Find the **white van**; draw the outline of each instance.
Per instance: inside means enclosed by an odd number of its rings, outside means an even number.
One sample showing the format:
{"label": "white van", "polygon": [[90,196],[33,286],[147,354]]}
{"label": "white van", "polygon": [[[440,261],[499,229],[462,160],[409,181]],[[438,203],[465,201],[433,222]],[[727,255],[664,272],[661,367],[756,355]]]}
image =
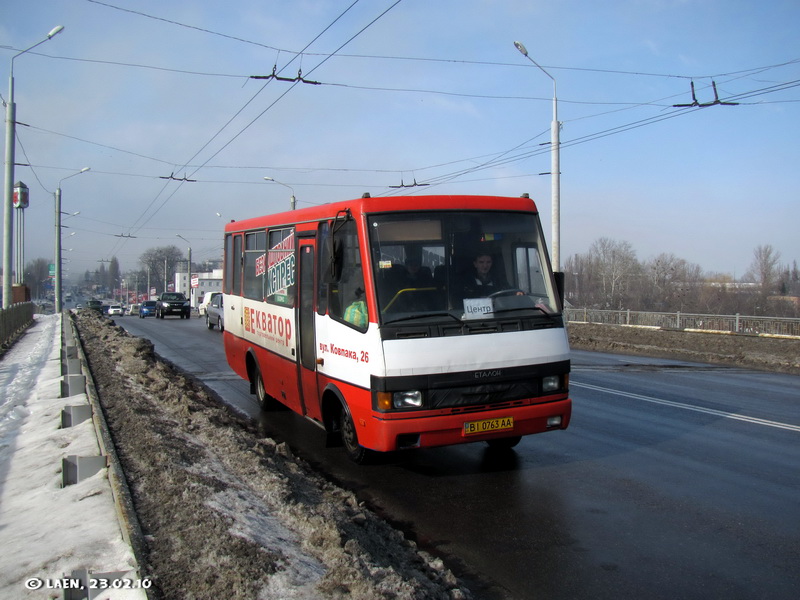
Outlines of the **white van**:
{"label": "white van", "polygon": [[203,297],[202,302],[198,306],[198,317],[202,316],[206,314],[207,307],[209,303],[213,300],[214,296],[222,294],[222,292],[207,292]]}

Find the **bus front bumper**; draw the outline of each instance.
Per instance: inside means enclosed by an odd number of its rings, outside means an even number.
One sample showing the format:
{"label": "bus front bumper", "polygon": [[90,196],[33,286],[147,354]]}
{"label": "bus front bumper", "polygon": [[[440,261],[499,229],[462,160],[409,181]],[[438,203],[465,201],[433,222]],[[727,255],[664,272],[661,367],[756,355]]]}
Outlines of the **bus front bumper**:
{"label": "bus front bumper", "polygon": [[401,449],[443,446],[534,434],[568,427],[571,415],[571,400],[567,397],[560,399],[532,404],[514,405],[490,410],[470,411],[424,416],[418,413],[371,413],[375,426],[369,427],[366,422],[356,424],[359,441],[363,446],[378,451],[392,451]]}

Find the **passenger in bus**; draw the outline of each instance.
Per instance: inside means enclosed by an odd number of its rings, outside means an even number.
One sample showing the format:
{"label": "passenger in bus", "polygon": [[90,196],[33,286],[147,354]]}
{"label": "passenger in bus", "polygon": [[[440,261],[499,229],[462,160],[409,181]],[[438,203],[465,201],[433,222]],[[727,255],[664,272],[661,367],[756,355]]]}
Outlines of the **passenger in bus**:
{"label": "passenger in bus", "polygon": [[368,323],[368,311],[365,301],[363,300],[364,290],[358,287],[355,291],[356,299],[346,308],[343,316],[344,320],[362,329],[367,327]]}
{"label": "passenger in bus", "polygon": [[433,278],[429,267],[423,267],[421,259],[414,257],[408,257],[404,262],[405,268],[400,285],[400,289],[409,288],[414,288],[429,287],[433,285]]}

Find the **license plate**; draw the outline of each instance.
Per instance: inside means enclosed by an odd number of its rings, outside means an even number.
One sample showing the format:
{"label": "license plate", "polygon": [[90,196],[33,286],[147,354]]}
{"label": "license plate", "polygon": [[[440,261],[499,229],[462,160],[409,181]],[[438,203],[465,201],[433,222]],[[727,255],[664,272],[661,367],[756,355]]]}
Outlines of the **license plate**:
{"label": "license plate", "polygon": [[514,425],[513,417],[503,417],[470,422],[465,422],[463,428],[463,436],[491,433],[500,431],[513,429]]}

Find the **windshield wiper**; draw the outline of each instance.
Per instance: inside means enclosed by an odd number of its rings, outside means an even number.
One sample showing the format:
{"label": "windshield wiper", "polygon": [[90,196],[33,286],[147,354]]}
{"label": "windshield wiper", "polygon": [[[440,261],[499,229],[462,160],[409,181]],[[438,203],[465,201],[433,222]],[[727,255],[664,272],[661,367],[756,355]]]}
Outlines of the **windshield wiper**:
{"label": "windshield wiper", "polygon": [[446,311],[436,311],[438,312],[418,313],[388,320],[384,320],[384,324],[387,324],[423,318],[445,316],[452,318],[460,323],[461,319],[450,312]]}
{"label": "windshield wiper", "polygon": [[559,312],[555,312],[550,309],[545,305],[540,302],[532,307],[531,306],[523,307],[513,307],[505,309],[495,310],[494,313],[506,313],[516,311],[524,311],[536,309],[545,315],[551,318],[556,318],[562,314]]}

